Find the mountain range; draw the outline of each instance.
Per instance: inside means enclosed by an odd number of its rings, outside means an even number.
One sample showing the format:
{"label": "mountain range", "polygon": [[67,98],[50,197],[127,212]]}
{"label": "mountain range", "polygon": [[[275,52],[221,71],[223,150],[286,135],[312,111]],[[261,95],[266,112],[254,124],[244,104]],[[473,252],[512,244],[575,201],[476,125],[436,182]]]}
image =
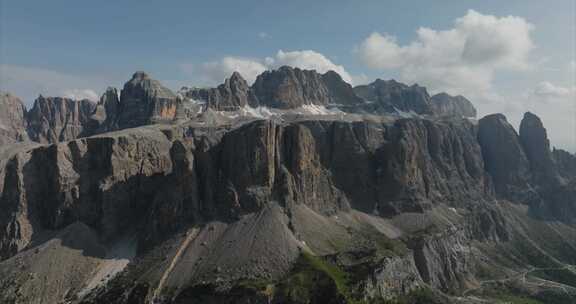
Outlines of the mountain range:
{"label": "mountain range", "polygon": [[175,93],[143,72],[136,72],[120,91],[109,87],[98,102],[39,96],[30,109],[8,92],[0,96],[0,303],[557,303],[576,303],[576,155],[560,149],[551,149],[545,128],[536,114],[526,112],[517,132],[503,114],[493,114],[477,119],[477,111],[467,98],[441,93],[431,96],[425,87],[378,79],[369,84],[353,87],[332,71],[324,73],[285,66],[260,74],[251,86],[236,72],[215,88],[184,87]]}

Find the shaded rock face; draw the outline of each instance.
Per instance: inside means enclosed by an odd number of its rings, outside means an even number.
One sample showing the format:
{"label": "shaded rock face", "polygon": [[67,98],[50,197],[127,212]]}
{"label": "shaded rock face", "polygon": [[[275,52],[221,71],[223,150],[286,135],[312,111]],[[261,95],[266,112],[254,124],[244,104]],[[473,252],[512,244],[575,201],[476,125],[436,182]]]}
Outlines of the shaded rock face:
{"label": "shaded rock face", "polygon": [[[477,127],[466,119],[434,120],[416,118],[392,120],[386,122],[307,120],[282,123],[266,120],[252,121],[235,127],[159,126],[132,129],[46,146],[23,147],[0,160],[0,223],[0,259],[14,258],[0,263],[0,274],[38,242],[45,234],[55,230],[66,231],[78,226],[87,240],[76,244],[112,243],[126,232],[138,240],[138,257],[105,287],[92,290],[81,303],[184,302],[222,290],[210,288],[210,283],[226,291],[223,285],[240,280],[267,280],[274,282],[293,270],[296,258],[309,250],[330,260],[339,253],[353,262],[344,264],[356,280],[350,290],[360,290],[363,299],[390,299],[425,286],[456,294],[475,284],[474,271],[477,262],[485,259],[480,251],[497,243],[510,241],[518,229],[523,236],[526,232],[516,211],[504,211],[508,203],[494,199],[494,194],[523,204],[522,188],[533,189],[532,168],[519,137],[501,114],[483,118]],[[572,212],[570,203],[560,204],[560,197],[567,197],[574,185],[563,192],[541,186],[529,193],[553,204],[554,215]],[[237,296],[249,302],[270,300],[270,295],[252,291]],[[111,91],[99,105],[104,106],[114,99]],[[375,246],[365,250],[358,250],[365,241]],[[14,284],[1,275],[0,286]],[[405,244],[405,249],[396,250],[394,242]],[[92,273],[88,264],[82,264],[85,273]],[[381,238],[371,242],[365,235]],[[40,247],[38,256],[46,257]],[[76,239],[67,234],[65,240]]]}
{"label": "shaded rock face", "polygon": [[[48,229],[59,229],[76,221],[80,221],[101,231],[104,238],[110,238],[123,229],[130,225],[131,221],[146,214],[138,211],[140,207],[147,206],[151,198],[144,199],[150,192],[146,191],[139,193],[146,188],[152,190],[152,176],[161,172],[170,172],[172,164],[168,153],[170,146],[162,135],[136,136],[112,138],[93,138],[48,146],[42,146],[29,153],[18,153],[11,158],[4,182],[5,189],[2,193],[2,205],[12,206],[13,212],[7,214],[2,224],[1,251],[4,257],[14,249],[18,249],[28,244],[32,235]],[[15,241],[7,241],[6,235],[16,236]],[[142,204],[135,203],[142,198]]]}
{"label": "shaded rock face", "polygon": [[192,132],[189,139],[169,141],[162,132],[150,130],[121,131],[111,136],[92,137],[57,145],[42,147],[14,155],[6,167],[2,197],[13,210],[1,224],[5,232],[0,237],[2,256],[7,257],[29,242],[30,235],[20,231],[20,227],[34,227],[26,230],[58,229],[76,221],[81,221],[101,232],[106,240],[127,228],[132,222],[149,216],[147,242],[151,242],[186,221],[210,218],[232,218],[261,209],[273,200],[286,208],[302,204],[320,214],[329,215],[352,208],[387,216],[407,211],[421,211],[441,202],[461,206],[484,198],[486,185],[482,171],[483,164],[471,125],[467,123],[440,125],[418,120],[400,122],[391,126],[357,123],[330,122],[298,123],[285,126],[268,121],[256,121],[220,136]]}
{"label": "shaded rock face", "polygon": [[127,82],[121,92],[119,112],[117,120],[118,128],[122,129],[155,123],[170,122],[176,118],[178,108],[181,102],[174,93],[167,88],[161,85],[160,82],[151,78],[145,72],[136,72],[133,76],[131,80]]}
{"label": "shaded rock face", "polygon": [[276,70],[270,71],[266,71],[258,76],[252,87],[261,105],[271,107],[283,109],[289,109],[311,104],[318,105],[327,105],[330,101],[330,95],[321,75],[312,70],[303,70],[286,66],[283,66]]}
{"label": "shaded rock face", "polygon": [[28,133],[31,140],[42,143],[53,143],[71,140],[89,133],[89,119],[92,113],[95,108],[95,104],[89,100],[80,100],[78,101],[66,98],[54,97],[46,97],[40,96],[36,101],[26,116],[28,123]]}
{"label": "shaded rock face", "polygon": [[366,300],[383,298],[388,299],[393,298],[399,294],[407,293],[411,291],[419,289],[423,286],[423,281],[415,264],[413,256],[408,256],[406,257],[400,257],[388,258],[384,260],[381,266],[374,270],[374,274],[368,278],[365,287]]}
{"label": "shaded rock face", "polygon": [[95,109],[90,117],[90,129],[95,133],[101,133],[117,129],[117,118],[119,114],[120,104],[119,95],[117,89],[109,87],[106,91],[101,97]]}
{"label": "shaded rock face", "polygon": [[24,141],[28,139],[26,128],[27,123],[25,117],[26,110],[21,100],[17,97],[5,92],[0,92],[0,145],[4,145],[10,143]]}
{"label": "shaded rock face", "polygon": [[545,203],[540,205],[537,211],[539,215],[548,218],[560,219],[569,222],[575,222],[574,218],[576,215],[576,189],[573,181],[563,179],[554,160],[550,147],[546,131],[539,117],[527,111],[524,116],[520,126],[520,139],[530,164],[532,180],[533,185],[537,189]]}
{"label": "shaded rock face", "polygon": [[464,97],[460,95],[456,96],[452,96],[448,94],[444,93],[440,93],[431,97],[433,111],[436,115],[445,116],[468,117],[476,117],[477,113],[476,109],[470,101]]}
{"label": "shaded rock face", "polygon": [[215,88],[203,89],[205,88],[196,88],[188,90],[184,93],[186,97],[206,102],[208,107],[220,111],[234,111],[246,106],[257,106],[258,102],[257,99],[247,83],[238,72],[234,72],[230,77],[226,79],[224,83]]}
{"label": "shaded rock face", "polygon": [[476,201],[489,194],[490,190],[489,182],[485,178],[483,169],[484,163],[473,125],[463,120],[445,123],[433,123],[427,120],[413,119],[402,119],[395,124],[394,128],[390,129],[388,142],[383,151],[386,160],[386,166],[382,171],[387,173],[381,178],[389,183],[386,187],[381,186],[384,193],[392,198],[385,208],[390,208],[396,212],[407,211],[411,208],[415,211],[424,209],[434,202],[444,202],[457,205],[461,203]]}
{"label": "shaded rock face", "polygon": [[549,147],[546,131],[538,117],[530,113],[526,113],[521,123],[519,137],[507,122],[504,116],[500,114],[489,115],[481,119],[479,123],[478,139],[481,145],[486,165],[486,171],[490,174],[496,191],[498,195],[511,201],[528,204],[536,217],[561,220],[571,223],[576,215],[576,192],[573,184],[568,181],[562,179]]}
{"label": "shaded rock face", "polygon": [[[459,207],[477,205],[490,196],[482,170],[483,164],[475,138],[474,126],[465,120],[454,122],[435,122],[417,119],[405,119],[389,124],[363,122],[309,121],[280,124],[268,120],[255,121],[231,130],[181,129],[136,128],[54,145],[23,149],[8,159],[0,171],[3,185],[0,201],[7,211],[0,216],[0,251],[2,259],[10,257],[27,247],[46,231],[62,229],[78,222],[97,232],[100,239],[109,243],[125,232],[136,232],[139,252],[145,256],[182,228],[201,223],[218,223],[195,236],[181,263],[176,262],[183,286],[193,286],[202,282],[216,282],[221,277],[233,279],[255,278],[264,273],[266,278],[282,277],[301,251],[302,237],[310,238],[305,225],[317,225],[356,210],[387,217],[406,212],[422,213],[443,204]],[[423,282],[446,290],[459,287],[457,281],[467,277],[471,263],[462,248],[449,248],[456,242],[465,242],[457,236],[444,239],[425,239],[404,256],[375,262],[377,266],[370,277],[360,278],[368,298],[389,298],[422,287]],[[158,282],[142,287],[131,276],[140,276],[142,269],[151,270],[160,278],[158,258],[142,258],[125,271],[127,282],[113,288],[100,290],[92,296],[113,303],[124,303],[127,299],[113,295],[119,290],[142,288],[139,300],[150,299]],[[350,228],[335,223],[325,225],[320,235],[340,234],[333,242],[348,242]],[[233,256],[207,253],[214,251],[227,252],[237,239],[242,243],[255,242],[248,248],[244,246]],[[255,239],[242,237],[259,230]],[[322,247],[310,241],[308,247]],[[186,298],[186,288],[180,297]]]}
{"label": "shaded rock face", "polygon": [[464,230],[458,230],[455,228],[447,231],[445,235],[438,237],[423,238],[413,244],[415,250],[414,255],[415,263],[424,281],[435,288],[446,291],[464,288],[472,277],[472,272],[474,260],[470,246],[466,243],[469,239],[466,235]]}
{"label": "shaded rock face", "polygon": [[544,184],[548,183],[557,184],[559,183],[559,177],[553,160],[547,133],[539,117],[529,112],[525,113],[520,125],[519,137],[527,157],[530,163],[532,173],[536,184]]}
{"label": "shaded rock face", "polygon": [[552,156],[555,162],[558,171],[564,179],[569,180],[576,178],[576,155],[564,150],[554,148],[552,152]]}
{"label": "shaded rock face", "polygon": [[321,76],[328,90],[330,98],[330,103],[335,104],[347,106],[348,105],[356,105],[364,102],[363,100],[355,94],[354,90],[351,85],[344,81],[339,74],[333,71],[328,71]]}
{"label": "shaded rock face", "polygon": [[485,117],[479,120],[478,131],[478,140],[482,149],[482,153],[485,162],[486,170],[492,178],[495,190],[499,195],[512,201],[527,202],[533,199],[535,195],[531,189],[530,182],[531,178],[530,171],[530,164],[527,158],[519,138],[515,130],[507,121],[505,116],[501,114],[493,114]]}
{"label": "shaded rock face", "polygon": [[419,114],[433,114],[430,97],[425,88],[417,85],[408,86],[393,80],[387,81],[379,79],[370,84],[357,86],[354,89],[355,94],[367,101],[374,102],[372,111],[381,112],[393,112],[397,110],[405,112],[413,112]]}

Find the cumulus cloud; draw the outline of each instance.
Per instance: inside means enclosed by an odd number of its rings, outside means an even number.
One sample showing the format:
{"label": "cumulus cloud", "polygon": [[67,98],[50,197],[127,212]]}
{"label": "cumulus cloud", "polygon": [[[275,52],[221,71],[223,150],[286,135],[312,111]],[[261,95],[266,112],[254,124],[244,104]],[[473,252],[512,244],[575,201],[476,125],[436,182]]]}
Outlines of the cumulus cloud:
{"label": "cumulus cloud", "polygon": [[546,81],[544,81],[537,84],[526,96],[521,104],[522,111],[530,111],[539,115],[548,131],[548,134],[553,145],[557,147],[567,149],[576,153],[576,139],[574,132],[576,129],[576,120],[573,118],[576,117],[576,86],[565,86]]}
{"label": "cumulus cloud", "polygon": [[261,39],[265,39],[270,38],[270,35],[266,32],[260,32],[259,31],[258,36]]}
{"label": "cumulus cloud", "polygon": [[402,46],[394,36],[384,33],[371,33],[355,50],[366,66],[379,70],[398,69],[402,80],[409,82],[417,82],[427,86],[433,91],[447,91],[452,93],[476,96],[494,95],[491,91],[494,72],[499,69],[514,70],[525,70],[531,67],[528,58],[530,52],[534,47],[530,34],[534,27],[523,18],[514,16],[498,17],[479,13],[470,9],[466,15],[455,20],[453,28],[446,30],[436,30],[424,27],[417,30],[416,40]]}
{"label": "cumulus cloud", "polygon": [[[234,57],[225,57],[220,60],[202,64],[200,72],[210,83],[219,83],[236,71],[240,73],[249,83],[253,83],[257,76],[266,70],[270,69],[274,69],[284,65],[287,65],[304,69],[313,69],[320,73],[324,73],[330,70],[337,72],[347,82],[352,83],[353,79],[343,66],[334,63],[324,55],[315,51],[310,50],[288,51],[279,50],[275,56],[261,59]],[[188,73],[192,72],[192,69],[182,64],[181,68]]]}
{"label": "cumulus cloud", "polygon": [[274,58],[267,58],[268,65],[272,67],[277,67],[285,65],[296,67],[303,69],[315,70],[320,73],[324,73],[331,70],[336,72],[347,82],[352,82],[352,78],[343,66],[334,63],[322,54],[311,50],[292,51],[286,52],[279,50]]}
{"label": "cumulus cloud", "polygon": [[72,90],[67,90],[63,91],[63,97],[79,100],[86,99],[94,101],[98,101],[99,97],[97,93],[94,91],[90,89],[70,89]]}
{"label": "cumulus cloud", "polygon": [[266,70],[267,66],[259,60],[255,59],[235,57],[225,57],[220,60],[206,63],[203,64],[201,69],[203,74],[204,75],[215,83],[221,82],[235,71],[240,73],[249,83],[253,83],[257,76]]}
{"label": "cumulus cloud", "polygon": [[30,105],[39,94],[46,96],[66,96],[74,98],[85,98],[97,100],[98,96],[95,92],[103,90],[106,86],[109,80],[96,77],[90,77],[65,73],[48,69],[10,65],[0,65],[0,90],[8,91],[20,97],[26,104]]}
{"label": "cumulus cloud", "polygon": [[576,88],[572,87],[573,88],[567,87],[559,86],[547,81],[539,82],[532,94],[536,97],[548,99],[555,99],[559,98],[562,99],[574,96],[576,92]]}

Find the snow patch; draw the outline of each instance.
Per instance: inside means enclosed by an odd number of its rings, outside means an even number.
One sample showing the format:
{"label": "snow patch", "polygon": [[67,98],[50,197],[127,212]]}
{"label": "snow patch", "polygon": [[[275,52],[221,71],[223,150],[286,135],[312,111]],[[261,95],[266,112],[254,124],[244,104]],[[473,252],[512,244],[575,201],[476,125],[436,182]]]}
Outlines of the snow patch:
{"label": "snow patch", "polygon": [[333,108],[329,109],[324,106],[309,104],[311,105],[305,105],[292,109],[276,109],[262,106],[252,107],[247,105],[235,111],[215,111],[219,114],[232,119],[240,117],[250,117],[266,119],[266,118],[279,117],[289,114],[306,115],[329,115],[346,114],[338,109]]}
{"label": "snow patch", "polygon": [[400,110],[396,108],[394,108],[394,110],[398,116],[402,117],[403,118],[416,118],[421,117],[421,116],[413,111],[412,110],[407,112],[405,111]]}

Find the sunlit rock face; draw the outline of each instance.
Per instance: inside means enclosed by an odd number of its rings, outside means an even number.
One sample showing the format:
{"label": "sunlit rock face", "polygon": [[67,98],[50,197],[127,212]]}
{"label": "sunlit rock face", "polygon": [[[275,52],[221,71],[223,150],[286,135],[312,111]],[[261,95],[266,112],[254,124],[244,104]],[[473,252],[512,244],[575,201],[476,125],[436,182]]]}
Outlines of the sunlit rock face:
{"label": "sunlit rock face", "polygon": [[0,92],[0,144],[2,145],[11,143],[24,141],[28,138],[26,130],[26,124],[27,126],[25,115],[26,110],[21,100],[17,97],[5,92]]}
{"label": "sunlit rock face", "polygon": [[177,111],[180,101],[174,93],[167,88],[161,85],[160,82],[149,77],[149,75],[143,72],[136,72],[131,79],[124,86],[121,92],[118,118],[117,119],[118,128],[122,129],[154,123],[170,122],[176,118]]}
{"label": "sunlit rock face", "polygon": [[439,93],[431,97],[432,106],[434,114],[441,116],[466,117],[474,118],[477,116],[477,112],[475,108],[471,102],[464,97],[460,95],[456,96],[452,96],[446,93]]}
{"label": "sunlit rock face", "polygon": [[258,102],[253,92],[246,81],[242,77],[239,73],[234,72],[230,77],[226,79],[224,83],[215,88],[199,88],[185,89],[184,91],[185,97],[204,102],[210,108],[219,111],[233,111],[248,106],[257,106]]}
{"label": "sunlit rock face", "polygon": [[40,96],[35,101],[33,106],[27,114],[28,128],[28,133],[31,140],[42,143],[53,143],[70,140],[89,134],[89,118],[96,106],[95,103],[89,100],[75,100],[67,98],[55,97],[46,97]]}
{"label": "sunlit rock face", "polygon": [[305,105],[327,105],[330,101],[329,92],[320,74],[312,70],[302,70],[302,69],[283,66],[277,70],[267,71],[258,76],[252,87],[260,105],[265,106],[284,109],[295,108]]}
{"label": "sunlit rock face", "polygon": [[392,112],[396,111],[411,112],[418,114],[433,114],[431,100],[426,88],[416,85],[409,86],[405,84],[392,80],[385,81],[385,80],[378,79],[367,85],[356,86],[354,90],[357,95],[365,100],[373,103],[377,111],[382,112]]}

